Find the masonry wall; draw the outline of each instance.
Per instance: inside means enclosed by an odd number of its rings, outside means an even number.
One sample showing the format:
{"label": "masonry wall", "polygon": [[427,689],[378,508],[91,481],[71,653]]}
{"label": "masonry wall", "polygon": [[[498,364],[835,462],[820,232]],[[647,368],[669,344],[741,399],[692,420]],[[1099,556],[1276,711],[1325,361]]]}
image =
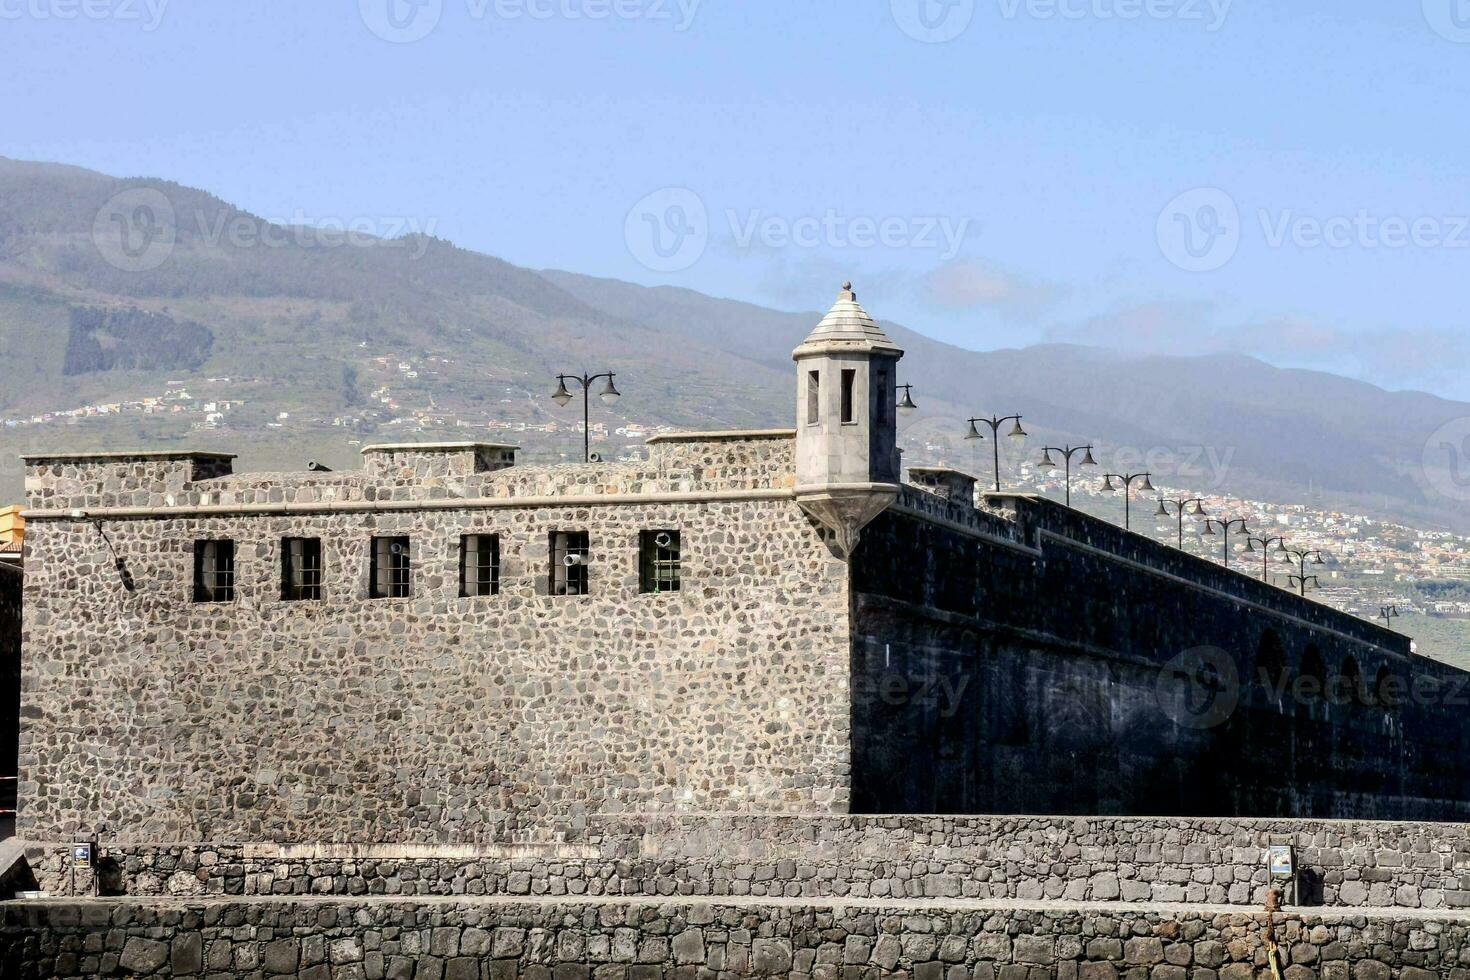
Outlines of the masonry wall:
{"label": "masonry wall", "polygon": [[[16,776],[18,769],[18,742],[20,699],[22,609],[22,575],[20,569],[7,563],[0,563],[0,776]],[[16,804],[16,782],[9,780],[0,780],[0,811],[13,809]],[[0,812],[0,837],[7,836],[14,826],[14,818],[11,814]]]}
{"label": "masonry wall", "polygon": [[682,896],[775,898],[1189,903],[1261,908],[1268,888],[1264,856],[1268,844],[1292,844],[1301,881],[1296,905],[1333,908],[1470,909],[1470,826],[1462,824],[1256,820],[1032,817],[670,814],[638,817],[589,816],[582,830],[506,844],[423,847],[235,842],[144,844],[103,840],[98,879],[69,865],[66,845],[30,845],[25,855],[41,889],[52,895],[199,896]]}
{"label": "masonry wall", "polygon": [[1037,498],[990,498],[994,513],[959,507],[911,488],[897,506],[870,525],[854,558],[853,802],[857,812],[966,812],[1149,815],[1278,816],[1452,820],[1470,817],[1470,762],[1459,748],[1470,734],[1466,674],[1409,654],[1406,638]]}
{"label": "masonry wall", "polygon": [[[21,833],[33,839],[66,840],[81,828],[128,840],[490,841],[539,825],[574,825],[588,813],[691,809],[812,812],[847,808],[846,572],[773,474],[790,473],[790,438],[660,445],[649,464],[424,474],[408,459],[366,474],[218,476],[158,490],[110,469],[102,483],[76,479],[74,467],[33,464],[32,499],[48,509],[28,526]],[[636,545],[640,530],[667,528],[682,532],[683,592],[640,595]],[[227,603],[191,602],[192,541],[211,537],[236,541],[237,599]],[[280,540],[288,536],[321,537],[325,553],[325,598],[290,603],[280,598]],[[413,547],[413,598],[367,599],[369,540],[373,534],[408,535]],[[547,596],[550,531],[582,529],[591,534],[590,596]],[[458,536],[470,532],[501,535],[501,595],[458,597]],[[704,461],[729,462],[718,482],[702,477]],[[165,512],[107,511],[146,502]],[[88,520],[71,519],[69,508],[87,508]]]}
{"label": "masonry wall", "polygon": [[1462,918],[1331,914],[1252,914],[1232,911],[988,906],[928,908],[908,904],[643,901],[441,902],[376,900],[338,901],[99,903],[22,902],[0,905],[0,971],[19,980],[91,976],[290,976],[313,980],[380,978],[395,980],[688,980],[705,977],[908,978],[915,980],[1245,980],[1274,975],[1271,962],[1293,980],[1466,980],[1470,928]]}

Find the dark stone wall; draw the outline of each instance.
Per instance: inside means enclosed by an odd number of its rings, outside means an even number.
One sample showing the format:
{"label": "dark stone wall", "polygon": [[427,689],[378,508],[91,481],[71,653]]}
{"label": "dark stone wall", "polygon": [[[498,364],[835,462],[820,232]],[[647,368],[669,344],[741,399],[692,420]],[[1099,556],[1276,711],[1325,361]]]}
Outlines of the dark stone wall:
{"label": "dark stone wall", "polygon": [[[18,567],[0,562],[0,777],[14,777],[18,771],[18,747],[21,659],[22,593],[22,572]],[[11,779],[0,779],[0,839],[13,833],[15,820],[12,812],[16,806],[16,782]]]}
{"label": "dark stone wall", "polygon": [[1458,748],[1470,733],[1466,705],[1468,675],[1409,653],[1407,638],[1035,497],[990,497],[992,507],[1023,529],[1017,540],[987,535],[957,506],[954,523],[935,522],[932,505],[892,509],[870,524],[854,557],[853,712],[853,806],[855,812],[1025,813],[1180,816],[1275,816],[1444,820],[1470,817],[1470,763]]}
{"label": "dark stone wall", "polygon": [[22,980],[96,976],[249,978],[290,977],[314,980],[726,980],[746,976],[868,980],[1173,980],[1245,980],[1276,975],[1331,980],[1466,980],[1470,926],[1449,916],[1217,913],[1212,911],[975,905],[939,908],[916,904],[654,900],[636,902],[367,900],[338,901],[22,902],[0,904],[0,976]]}

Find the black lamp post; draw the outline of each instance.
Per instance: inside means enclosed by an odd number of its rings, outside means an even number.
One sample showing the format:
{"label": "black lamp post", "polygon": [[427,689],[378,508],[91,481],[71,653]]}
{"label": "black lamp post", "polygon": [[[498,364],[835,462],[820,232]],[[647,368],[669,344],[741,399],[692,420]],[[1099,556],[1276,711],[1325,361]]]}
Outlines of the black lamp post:
{"label": "black lamp post", "polygon": [[568,380],[579,383],[582,389],[584,405],[584,462],[590,462],[590,444],[589,397],[590,387],[595,381],[605,378],[607,383],[599,395],[605,404],[612,405],[620,396],[614,384],[614,374],[610,372],[595,374],[570,375],[562,374],[557,375],[558,387],[551,397],[561,406],[565,406],[573,396],[566,386]]}
{"label": "black lamp post", "polygon": [[1115,491],[1121,487],[1113,481],[1120,481],[1125,497],[1125,529],[1131,530],[1131,486],[1135,480],[1141,480],[1140,490],[1147,492],[1155,492],[1148,472],[1133,474],[1105,474],[1104,481],[1104,490]]}
{"label": "black lamp post", "polygon": [[1261,580],[1269,583],[1269,561],[1271,546],[1276,545],[1277,554],[1285,554],[1287,551],[1285,538],[1280,536],[1252,536],[1247,538],[1245,552],[1254,553],[1258,545],[1262,556],[1262,571]]}
{"label": "black lamp post", "polygon": [[1018,446],[1022,445],[1027,435],[1021,425],[1022,415],[1010,415],[1005,417],[975,418],[968,419],[970,427],[965,439],[975,440],[984,438],[976,427],[976,422],[983,422],[991,426],[994,458],[995,491],[1000,492],[998,430],[1003,423],[1013,420],[1014,424],[1007,436]]}
{"label": "black lamp post", "polygon": [[1222,545],[1223,549],[1224,567],[1229,569],[1230,553],[1229,544],[1231,529],[1237,525],[1240,533],[1249,535],[1247,520],[1243,518],[1225,519],[1218,519],[1206,518],[1203,536],[1211,536],[1215,534],[1214,527],[1219,527],[1223,536]]}
{"label": "black lamp post", "polygon": [[1378,618],[1383,620],[1385,628],[1390,627],[1392,619],[1400,617],[1400,614],[1395,604],[1381,607]]}
{"label": "black lamp post", "polygon": [[1070,507],[1071,462],[1073,455],[1079,452],[1086,452],[1079,466],[1097,466],[1092,454],[1093,446],[1088,444],[1081,446],[1056,447],[1052,446],[1043,448],[1043,456],[1039,465],[1048,470],[1053,470],[1057,468],[1057,464],[1051,457],[1052,451],[1062,455],[1065,475],[1065,504]]}
{"label": "black lamp post", "polygon": [[1295,561],[1298,565],[1298,574],[1289,576],[1289,582],[1299,590],[1299,594],[1304,597],[1309,586],[1313,588],[1320,588],[1320,581],[1316,575],[1308,575],[1305,569],[1307,564],[1324,564],[1325,560],[1321,551],[1314,549],[1307,550],[1285,549],[1289,559]]}
{"label": "black lamp post", "polygon": [[[1176,516],[1178,523],[1177,541],[1179,550],[1183,550],[1183,518],[1187,513],[1193,516],[1205,516],[1206,512],[1203,507],[1203,498],[1196,497],[1190,498],[1171,498],[1161,497],[1158,502],[1159,506],[1155,516],[1162,517]],[[1171,504],[1175,510],[1171,513],[1169,508]],[[1189,509],[1192,503],[1193,509]]]}
{"label": "black lamp post", "polygon": [[911,396],[912,384],[895,385],[897,391],[902,392],[902,396],[898,399],[896,406],[898,412],[902,415],[910,415],[917,407]]}

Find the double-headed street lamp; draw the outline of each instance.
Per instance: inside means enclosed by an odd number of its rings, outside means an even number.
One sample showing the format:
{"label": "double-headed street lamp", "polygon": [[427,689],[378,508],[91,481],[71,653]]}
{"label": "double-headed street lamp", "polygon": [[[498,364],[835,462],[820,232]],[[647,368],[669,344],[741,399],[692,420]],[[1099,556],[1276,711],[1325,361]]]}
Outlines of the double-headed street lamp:
{"label": "double-headed street lamp", "polygon": [[1259,545],[1263,563],[1261,580],[1269,583],[1269,559],[1272,544],[1276,545],[1276,551],[1280,556],[1287,553],[1286,538],[1279,536],[1248,537],[1245,552],[1254,553]]}
{"label": "double-headed street lamp", "polygon": [[1049,454],[1056,452],[1062,456],[1065,473],[1065,504],[1070,507],[1071,462],[1073,455],[1079,452],[1085,452],[1085,456],[1079,466],[1097,466],[1092,454],[1093,445],[1089,444],[1083,446],[1051,447],[1044,447],[1042,458],[1039,465],[1048,470],[1055,470],[1058,466]]}
{"label": "double-headed street lamp", "polygon": [[[1146,492],[1155,492],[1148,472],[1133,474],[1105,474],[1103,488],[1109,491],[1123,490],[1125,498],[1125,529],[1131,530],[1131,488],[1134,480],[1141,480],[1140,490]],[[1114,483],[1119,480],[1119,484]]]}
{"label": "double-headed street lamp", "polygon": [[1381,607],[1378,618],[1383,620],[1385,628],[1389,628],[1392,619],[1400,617],[1400,614],[1395,604]]}
{"label": "double-headed street lamp", "polygon": [[558,374],[558,388],[550,397],[563,407],[574,397],[565,385],[568,380],[581,384],[584,404],[584,462],[590,462],[589,390],[595,381],[605,378],[607,383],[599,396],[605,404],[612,405],[620,396],[614,384],[614,374],[610,372],[576,375]]}
{"label": "double-headed street lamp", "polygon": [[[1154,516],[1165,517],[1176,516],[1178,523],[1178,549],[1183,551],[1183,519],[1186,513],[1192,516],[1205,516],[1206,512],[1203,507],[1203,498],[1196,497],[1186,498],[1171,498],[1161,497],[1158,502],[1159,506]],[[1171,504],[1174,509],[1172,513],[1169,508]],[[1194,509],[1189,509],[1192,504]]]}
{"label": "double-headed street lamp", "polygon": [[1021,425],[1022,415],[1010,415],[1005,417],[973,418],[968,419],[970,428],[965,438],[971,440],[983,439],[976,426],[976,422],[983,422],[991,426],[994,457],[995,489],[998,493],[1001,489],[999,474],[999,427],[1007,421],[1015,422],[1008,436],[1018,447],[1023,444],[1027,435]]}
{"label": "double-headed street lamp", "polygon": [[1298,588],[1300,595],[1304,597],[1309,584],[1312,588],[1320,588],[1320,581],[1316,575],[1308,575],[1305,569],[1307,564],[1324,564],[1325,560],[1321,551],[1314,549],[1307,550],[1285,549],[1289,559],[1298,563],[1298,574],[1288,576],[1291,585]]}
{"label": "double-headed street lamp", "polygon": [[1224,567],[1229,568],[1230,556],[1230,550],[1229,546],[1231,529],[1237,525],[1240,533],[1249,535],[1246,518],[1232,518],[1220,519],[1206,518],[1203,536],[1215,536],[1214,527],[1219,527],[1223,536],[1223,543]]}

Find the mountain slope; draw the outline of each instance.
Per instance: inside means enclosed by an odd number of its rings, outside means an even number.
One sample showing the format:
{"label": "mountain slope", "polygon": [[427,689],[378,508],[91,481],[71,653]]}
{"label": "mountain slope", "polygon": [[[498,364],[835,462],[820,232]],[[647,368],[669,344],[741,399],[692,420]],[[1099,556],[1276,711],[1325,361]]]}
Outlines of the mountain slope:
{"label": "mountain slope", "polygon": [[[790,353],[831,297],[813,297],[811,313],[782,312],[673,287],[647,287],[553,270],[536,272],[429,237],[352,238],[273,224],[198,190],[150,179],[117,179],[80,168],[0,160],[0,334],[11,368],[0,392],[0,494],[12,499],[21,491],[14,453],[38,448],[184,444],[240,451],[242,467],[299,466],[309,457],[348,466],[362,440],[461,436],[522,442],[530,459],[580,453],[580,405],[558,408],[546,397],[558,372],[615,370],[624,396],[612,410],[596,405],[593,421],[697,427],[790,425]],[[1138,357],[1064,344],[976,353],[937,342],[901,325],[884,325],[908,353],[900,368],[922,410],[903,432],[909,463],[940,460],[988,471],[989,461],[962,439],[968,414],[1023,412],[1037,442],[1096,440],[1105,466],[1153,469],[1163,481],[1287,502],[1309,497],[1423,524],[1470,527],[1462,502],[1430,492],[1421,463],[1426,439],[1446,421],[1470,417],[1470,405],[1267,364],[1241,356]],[[863,297],[880,314],[882,298]]]}

